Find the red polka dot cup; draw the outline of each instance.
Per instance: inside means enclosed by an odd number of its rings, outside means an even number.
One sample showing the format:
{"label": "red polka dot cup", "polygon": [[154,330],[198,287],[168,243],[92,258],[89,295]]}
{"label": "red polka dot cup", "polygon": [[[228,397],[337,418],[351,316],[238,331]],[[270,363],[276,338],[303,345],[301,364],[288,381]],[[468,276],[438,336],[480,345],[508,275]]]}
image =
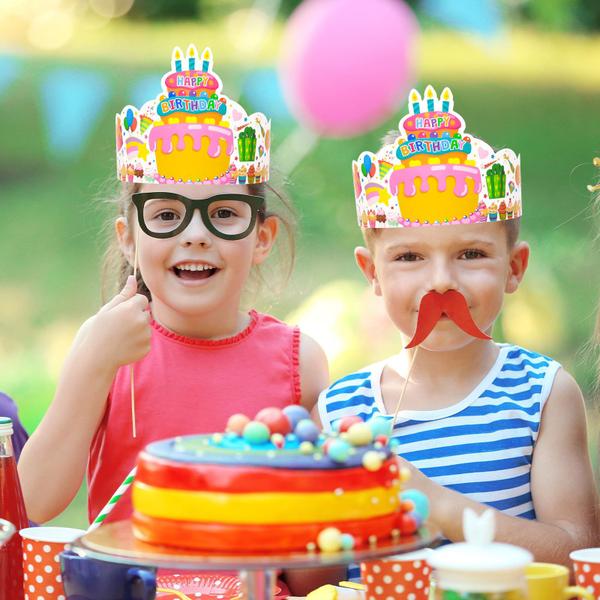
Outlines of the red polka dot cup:
{"label": "red polka dot cup", "polygon": [[396,600],[400,598],[407,600],[427,600],[429,593],[431,569],[427,562],[428,551],[424,550],[383,559],[361,563],[361,574],[363,582],[367,586],[366,600]]}
{"label": "red polka dot cup", "polygon": [[586,589],[593,595],[596,600],[600,600],[600,548],[590,548],[573,551],[570,555],[571,560],[573,561],[575,577],[575,584]]}
{"label": "red polka dot cup", "polygon": [[23,550],[23,580],[24,600],[65,600],[66,596],[63,588],[59,558],[60,553],[65,549],[66,545],[86,533],[82,530],[62,527],[33,527],[20,530]]}

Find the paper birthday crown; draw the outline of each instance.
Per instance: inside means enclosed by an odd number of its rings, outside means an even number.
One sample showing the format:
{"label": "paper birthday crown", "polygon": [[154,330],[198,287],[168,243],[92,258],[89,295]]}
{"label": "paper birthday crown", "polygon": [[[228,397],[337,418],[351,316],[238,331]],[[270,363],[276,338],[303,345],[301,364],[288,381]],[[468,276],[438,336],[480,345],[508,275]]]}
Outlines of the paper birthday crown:
{"label": "paper birthday crown", "polygon": [[445,224],[460,224],[513,219],[522,213],[520,159],[510,148],[496,152],[486,143],[465,133],[465,123],[461,116],[453,110],[453,95],[449,88],[444,89],[439,100],[432,86],[427,86],[424,99],[414,88],[409,94],[409,114],[400,120],[398,138],[392,143],[381,148],[377,154],[363,152],[357,161],[353,161],[353,176],[359,225],[364,228],[399,227]]}
{"label": "paper birthday crown", "polygon": [[269,175],[270,122],[262,113],[247,114],[240,105],[221,93],[222,82],[212,69],[212,54],[209,48],[204,49],[200,62],[196,46],[190,45],[186,55],[177,47],[173,50],[171,71],[162,77],[162,94],[144,104],[140,110],[128,104],[116,117],[117,176],[120,180],[141,183],[169,183],[238,184],[267,182]]}

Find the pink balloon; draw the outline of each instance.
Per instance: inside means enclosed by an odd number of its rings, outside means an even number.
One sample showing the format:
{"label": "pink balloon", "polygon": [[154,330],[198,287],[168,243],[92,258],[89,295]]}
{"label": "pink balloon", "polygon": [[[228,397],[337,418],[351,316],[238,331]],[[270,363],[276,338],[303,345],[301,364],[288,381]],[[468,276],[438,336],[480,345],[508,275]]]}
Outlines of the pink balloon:
{"label": "pink balloon", "polygon": [[374,128],[397,110],[410,86],[413,75],[414,44],[419,29],[412,11],[400,0],[305,0],[291,16],[284,32],[280,75],[285,96],[292,112],[299,121],[321,135],[336,137],[351,136]]}

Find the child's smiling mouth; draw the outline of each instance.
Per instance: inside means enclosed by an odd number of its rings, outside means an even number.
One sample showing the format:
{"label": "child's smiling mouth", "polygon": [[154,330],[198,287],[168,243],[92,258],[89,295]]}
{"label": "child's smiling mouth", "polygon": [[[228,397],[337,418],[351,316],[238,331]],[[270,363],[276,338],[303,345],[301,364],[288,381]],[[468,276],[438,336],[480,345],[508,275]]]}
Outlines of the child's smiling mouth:
{"label": "child's smiling mouth", "polygon": [[212,265],[206,263],[182,262],[173,266],[170,270],[180,279],[188,281],[194,281],[207,279],[211,277],[220,270]]}

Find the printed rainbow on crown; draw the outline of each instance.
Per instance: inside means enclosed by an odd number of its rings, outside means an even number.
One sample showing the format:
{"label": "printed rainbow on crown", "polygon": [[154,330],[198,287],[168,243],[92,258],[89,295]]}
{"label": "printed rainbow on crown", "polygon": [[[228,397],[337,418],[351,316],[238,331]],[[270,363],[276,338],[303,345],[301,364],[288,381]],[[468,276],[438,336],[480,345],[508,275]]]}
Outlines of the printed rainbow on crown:
{"label": "printed rainbow on crown", "polygon": [[439,99],[433,87],[428,85],[423,99],[414,88],[409,94],[409,113],[400,120],[398,136],[394,142],[383,147],[376,154],[366,151],[353,164],[353,177],[359,225],[364,228],[399,227],[416,227],[424,225],[463,224],[512,219],[521,216],[521,189],[520,158],[510,148],[496,152],[485,142],[465,133],[465,121],[454,109],[453,95],[449,88],[445,87]]}
{"label": "printed rainbow on crown", "polygon": [[128,105],[116,117],[117,176],[121,181],[149,183],[253,184],[267,181],[269,177],[270,121],[261,113],[248,114],[241,106],[221,92],[222,82],[213,69],[213,58],[209,48],[205,48],[200,61],[195,45],[190,45],[185,56],[178,46],[173,50],[171,71],[162,77],[162,93],[156,98],[145,103],[141,109]]}

